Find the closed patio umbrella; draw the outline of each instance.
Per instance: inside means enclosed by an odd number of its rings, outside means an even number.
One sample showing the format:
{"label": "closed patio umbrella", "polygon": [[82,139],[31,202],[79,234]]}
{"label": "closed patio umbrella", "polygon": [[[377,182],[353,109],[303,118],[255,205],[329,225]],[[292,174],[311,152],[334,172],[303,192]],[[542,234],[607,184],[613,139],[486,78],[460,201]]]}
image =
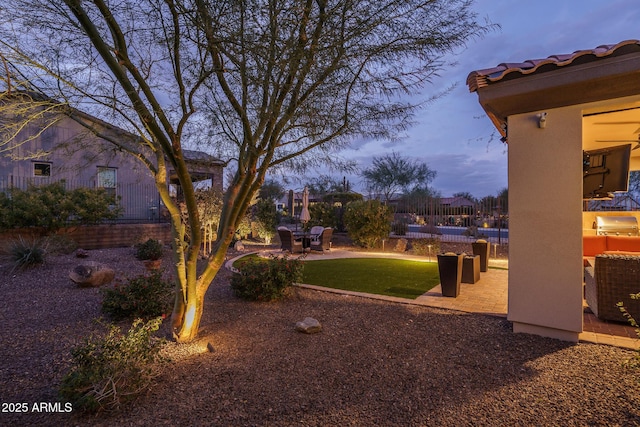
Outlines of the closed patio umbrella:
{"label": "closed patio umbrella", "polygon": [[300,221],[303,223],[307,223],[310,219],[310,215],[308,207],[309,205],[309,194],[308,189],[305,185],[304,191],[303,189],[302,204],[302,210],[300,214]]}

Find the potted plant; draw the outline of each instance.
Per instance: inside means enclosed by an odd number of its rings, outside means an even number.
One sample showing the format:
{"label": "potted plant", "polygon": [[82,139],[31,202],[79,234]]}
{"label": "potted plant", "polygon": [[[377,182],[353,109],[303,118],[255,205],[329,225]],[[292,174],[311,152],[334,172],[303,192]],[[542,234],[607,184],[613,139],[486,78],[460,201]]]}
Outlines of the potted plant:
{"label": "potted plant", "polygon": [[144,262],[147,269],[155,269],[159,268],[161,263],[161,259],[163,255],[163,246],[161,242],[157,240],[150,238],[146,242],[135,245],[136,251],[136,257]]}
{"label": "potted plant", "polygon": [[456,254],[452,252],[437,255],[439,273],[442,291],[442,295],[448,297],[455,297],[459,296],[461,279],[462,275],[463,261],[465,254]]}

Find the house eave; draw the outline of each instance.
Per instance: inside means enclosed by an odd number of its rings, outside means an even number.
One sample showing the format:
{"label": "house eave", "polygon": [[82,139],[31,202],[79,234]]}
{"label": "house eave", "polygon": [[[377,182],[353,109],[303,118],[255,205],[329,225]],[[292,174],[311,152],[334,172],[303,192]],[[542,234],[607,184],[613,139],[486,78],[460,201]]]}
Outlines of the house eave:
{"label": "house eave", "polygon": [[551,72],[542,72],[519,77],[511,80],[502,80],[477,87],[479,102],[502,136],[506,137],[506,128],[507,118],[511,115],[592,102],[640,94],[640,51],[628,54],[600,59],[582,64],[556,69]]}

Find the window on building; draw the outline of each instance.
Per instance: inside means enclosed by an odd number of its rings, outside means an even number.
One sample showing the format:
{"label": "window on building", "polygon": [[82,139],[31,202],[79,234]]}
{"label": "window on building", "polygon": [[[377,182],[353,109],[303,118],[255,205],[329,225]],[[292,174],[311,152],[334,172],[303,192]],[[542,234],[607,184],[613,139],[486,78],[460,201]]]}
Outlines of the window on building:
{"label": "window on building", "polygon": [[99,167],[97,177],[97,188],[104,188],[107,192],[109,194],[115,198],[116,194],[117,174],[116,168],[103,167]]}
{"label": "window on building", "polygon": [[33,163],[33,175],[37,177],[51,177],[51,164],[49,163]]}

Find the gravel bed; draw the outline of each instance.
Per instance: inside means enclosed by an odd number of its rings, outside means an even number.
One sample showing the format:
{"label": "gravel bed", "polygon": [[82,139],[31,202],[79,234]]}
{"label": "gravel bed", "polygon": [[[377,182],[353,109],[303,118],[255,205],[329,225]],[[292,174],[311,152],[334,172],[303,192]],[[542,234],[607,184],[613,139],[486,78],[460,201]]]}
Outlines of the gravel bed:
{"label": "gravel bed", "polygon": [[[100,297],[97,289],[79,289],[68,278],[68,272],[81,261],[71,255],[51,256],[42,267],[11,273],[7,263],[0,265],[0,286],[3,301],[0,307],[0,399],[2,403],[0,425],[52,425],[135,426],[168,425],[265,426],[504,426],[511,425],[640,426],[640,371],[622,366],[635,352],[603,345],[575,344],[524,334],[512,334],[510,323],[505,319],[294,288],[286,300],[274,303],[251,303],[236,299],[229,290],[229,272],[221,272],[209,290],[199,341],[188,345],[168,344],[167,351],[174,361],[163,370],[155,386],[122,411],[91,417],[74,412],[33,412],[33,404],[60,402],[56,390],[70,363],[70,349],[91,333],[104,331],[93,319],[100,317]],[[89,251],[89,259],[113,265],[122,276],[140,273],[144,270],[130,248]],[[312,316],[323,324],[323,332],[308,336],[293,330],[296,322]],[[6,412],[18,403],[27,403],[28,413]],[[205,351],[208,343],[215,351]]]}

